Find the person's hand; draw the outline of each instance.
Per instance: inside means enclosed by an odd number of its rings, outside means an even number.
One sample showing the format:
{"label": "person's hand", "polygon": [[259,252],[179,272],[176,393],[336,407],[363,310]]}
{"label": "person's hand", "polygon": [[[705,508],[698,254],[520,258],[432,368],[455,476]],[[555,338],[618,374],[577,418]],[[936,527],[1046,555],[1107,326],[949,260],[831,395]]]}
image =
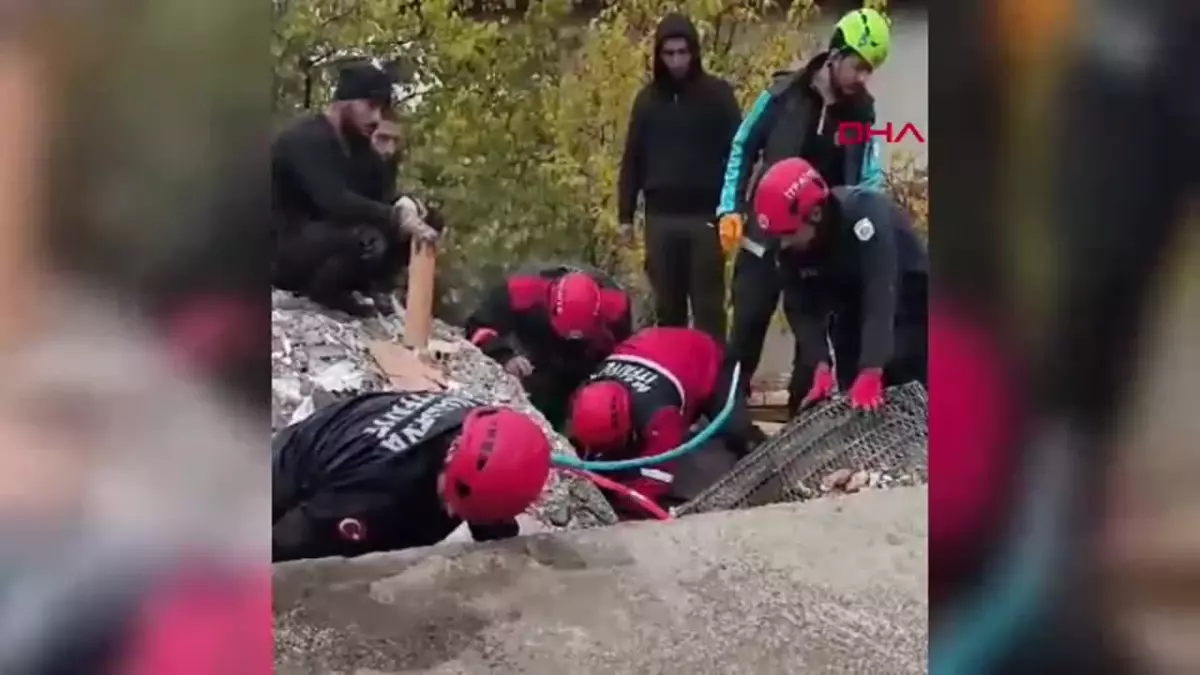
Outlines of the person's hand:
{"label": "person's hand", "polygon": [[744,224],[742,216],[736,213],[729,213],[721,216],[718,221],[717,226],[722,249],[725,254],[729,255],[734,249],[743,236]]}
{"label": "person's hand", "polygon": [[828,398],[832,395],[835,387],[835,381],[831,367],[823,362],[817,365],[809,391],[801,401],[800,408],[803,409]]}
{"label": "person's hand", "polygon": [[618,233],[620,238],[623,243],[629,244],[633,242],[635,237],[635,232],[633,224],[630,222],[624,222],[618,224]]}
{"label": "person's hand", "polygon": [[856,410],[873,411],[881,407],[884,403],[883,390],[883,373],[881,368],[869,368],[859,372],[850,389],[850,399],[851,407]]}
{"label": "person's hand", "polygon": [[393,207],[393,214],[402,231],[406,232],[419,241],[425,243],[436,243],[440,237],[440,233],[424,221],[423,215],[426,211],[422,205],[411,197],[402,197],[396,201]]}
{"label": "person's hand", "polygon": [[514,356],[507,360],[504,365],[504,370],[509,373],[519,378],[527,377],[533,373],[534,368],[531,362],[525,356]]}

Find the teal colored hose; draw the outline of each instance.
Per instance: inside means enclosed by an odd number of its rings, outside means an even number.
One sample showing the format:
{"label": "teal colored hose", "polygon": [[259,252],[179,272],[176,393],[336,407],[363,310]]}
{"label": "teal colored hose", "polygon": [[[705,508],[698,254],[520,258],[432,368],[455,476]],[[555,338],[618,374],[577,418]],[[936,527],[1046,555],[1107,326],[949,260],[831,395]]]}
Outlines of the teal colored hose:
{"label": "teal colored hose", "polygon": [[735,364],[733,372],[732,382],[723,407],[713,420],[700,432],[683,444],[667,452],[650,457],[616,461],[584,461],[571,456],[557,454],[552,456],[552,464],[557,467],[596,472],[611,472],[643,468],[653,466],[677,459],[699,449],[716,433],[722,428],[732,413],[741,390],[739,386],[741,370],[740,364]]}

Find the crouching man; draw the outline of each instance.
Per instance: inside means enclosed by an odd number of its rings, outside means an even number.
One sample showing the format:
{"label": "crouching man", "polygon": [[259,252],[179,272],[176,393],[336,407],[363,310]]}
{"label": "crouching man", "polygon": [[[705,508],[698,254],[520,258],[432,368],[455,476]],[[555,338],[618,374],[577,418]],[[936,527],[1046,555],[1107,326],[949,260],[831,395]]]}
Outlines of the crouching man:
{"label": "crouching man", "polygon": [[[403,264],[408,239],[437,242],[443,227],[439,217],[412,196],[397,194],[395,148],[374,138],[382,125],[390,125],[393,82],[389,74],[371,63],[354,63],[341,69],[333,103],[326,110],[296,119],[276,137],[271,146],[272,231],[273,241],[272,286],[307,297],[326,307],[356,316],[371,316],[376,310],[390,308],[398,270]],[[370,297],[374,303],[365,302],[360,296]]]}
{"label": "crouching man", "polygon": [[536,422],[514,410],[489,406],[470,398],[438,392],[367,393],[330,406],[280,432],[273,443],[273,561],[334,556],[350,557],[375,552],[431,545],[441,541],[465,521],[476,541],[513,537],[520,532],[515,517],[537,500],[550,471],[550,442]]}
{"label": "crouching man", "polygon": [[[733,380],[735,360],[726,354],[724,347],[705,332],[682,327],[659,327],[644,329],[617,346],[592,377],[571,399],[569,434],[587,459],[607,461],[656,456],[682,445],[689,436],[689,428],[703,417],[714,420],[725,404],[730,389],[738,385]],[[674,463],[670,461],[650,467],[611,474],[612,478],[664,507],[674,478]],[[736,396],[733,411],[717,434],[738,457],[743,457],[765,438],[763,432],[752,424],[741,396]],[[607,495],[622,518],[645,517],[638,506],[619,494]]]}
{"label": "crouching man", "polygon": [[534,406],[542,412],[555,428],[562,428],[566,413],[566,402],[571,393],[590,376],[618,342],[630,336],[632,323],[629,297],[616,283],[598,271],[562,265],[546,265],[513,274],[488,292],[483,301],[466,322],[467,337],[486,354],[520,379]]}

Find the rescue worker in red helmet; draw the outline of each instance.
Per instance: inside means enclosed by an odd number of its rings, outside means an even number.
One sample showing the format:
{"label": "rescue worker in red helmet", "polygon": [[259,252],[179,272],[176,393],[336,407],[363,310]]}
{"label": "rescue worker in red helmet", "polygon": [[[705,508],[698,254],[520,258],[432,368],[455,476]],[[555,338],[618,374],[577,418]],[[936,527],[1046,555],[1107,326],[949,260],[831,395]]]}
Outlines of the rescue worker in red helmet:
{"label": "rescue worker in red helmet", "polygon": [[830,396],[837,387],[848,392],[852,407],[871,411],[882,405],[884,388],[916,380],[926,384],[928,254],[913,228],[910,216],[892,199],[880,191],[849,186],[829,188],[816,170],[804,159],[792,158],[775,163],[764,173],[754,197],[754,212],[762,232],[779,239],[782,247],[798,253],[783,272],[785,284],[792,287],[798,302],[798,338],[803,372],[811,373],[808,391],[796,404],[799,392],[793,391],[790,406],[795,410]]}
{"label": "rescue worker in red helmet", "polygon": [[[685,443],[691,427],[703,417],[713,420],[724,406],[730,389],[740,385],[733,381],[735,361],[721,344],[701,330],[679,327],[654,327],[641,330],[617,346],[586,384],[571,398],[569,436],[588,459],[615,460],[657,456]],[[641,469],[614,473],[609,476],[666,508],[673,481],[673,461]],[[747,455],[765,436],[751,421],[742,396],[738,395],[732,413],[717,435],[739,457]],[[608,494],[615,510],[624,518],[644,518],[644,512],[619,494]]]}
{"label": "rescue worker in red helmet", "polygon": [[440,392],[365,393],[322,409],[310,417],[279,432],[273,444],[273,561],[359,554],[431,545],[445,538],[465,521],[477,541],[507,538],[520,533],[515,517],[537,500],[550,471],[550,442],[536,422],[515,410],[488,406],[472,398]]}
{"label": "rescue worker in red helmet", "polygon": [[466,322],[466,336],[487,355],[503,365],[507,371],[520,378],[531,401],[556,428],[561,428],[566,414],[565,403],[571,393],[586,380],[617,343],[632,334],[632,320],[629,295],[601,271],[580,266],[546,265],[520,270],[492,289]]}

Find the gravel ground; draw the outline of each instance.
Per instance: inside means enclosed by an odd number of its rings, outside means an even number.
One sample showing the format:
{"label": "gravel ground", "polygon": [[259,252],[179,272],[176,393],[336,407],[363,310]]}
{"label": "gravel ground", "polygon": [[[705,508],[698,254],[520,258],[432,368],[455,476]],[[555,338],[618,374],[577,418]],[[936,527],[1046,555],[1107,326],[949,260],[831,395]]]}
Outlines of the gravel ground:
{"label": "gravel ground", "polygon": [[[367,348],[369,341],[397,339],[405,332],[402,316],[361,320],[323,309],[310,302],[276,290],[272,297],[272,415],[273,431],[303,419],[341,395],[386,389],[386,381],[376,368]],[[543,416],[529,403],[519,383],[474,347],[466,343],[447,360],[447,371],[451,389],[520,410],[539,422],[551,439],[555,453],[576,455],[566,438],[554,432]],[[554,472],[533,514],[548,529],[576,529],[616,523],[616,515],[592,483]],[[454,340],[462,337],[460,330],[435,320],[433,334],[436,339]]]}

